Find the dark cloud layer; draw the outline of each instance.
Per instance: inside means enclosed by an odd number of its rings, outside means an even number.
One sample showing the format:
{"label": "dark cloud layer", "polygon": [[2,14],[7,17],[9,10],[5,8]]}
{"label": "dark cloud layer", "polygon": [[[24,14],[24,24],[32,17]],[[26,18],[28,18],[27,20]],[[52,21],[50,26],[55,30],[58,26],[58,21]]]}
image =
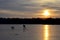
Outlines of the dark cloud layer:
{"label": "dark cloud layer", "polygon": [[[49,8],[60,11],[60,5],[59,5],[60,3],[59,3],[60,1],[59,0],[55,0],[56,1],[52,0],[52,1],[47,1],[47,0],[0,0],[0,10],[12,10],[12,11],[18,11],[23,12],[18,14],[19,15],[20,14],[20,17],[30,17],[31,16],[32,17],[37,13],[37,11],[44,9],[44,8]],[[6,16],[7,17],[9,16],[10,17],[13,13],[14,15],[12,17],[14,16],[15,18],[17,15],[14,14],[13,12],[11,13],[11,15],[10,15],[10,13],[7,14],[6,13],[0,13],[0,14],[2,17]],[[26,14],[27,13],[28,15],[30,15],[30,16],[28,16]],[[24,13],[23,16],[21,14]],[[59,12],[57,14],[59,14]],[[31,13],[32,15],[30,15]],[[11,11],[10,12],[11,12]],[[18,17],[19,17],[19,16]]]}

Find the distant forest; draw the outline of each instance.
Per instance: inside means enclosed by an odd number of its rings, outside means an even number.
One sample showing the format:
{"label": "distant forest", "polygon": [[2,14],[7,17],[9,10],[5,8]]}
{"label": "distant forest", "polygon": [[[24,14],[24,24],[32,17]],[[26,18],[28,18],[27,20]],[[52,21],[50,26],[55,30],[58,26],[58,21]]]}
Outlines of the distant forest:
{"label": "distant forest", "polygon": [[0,24],[60,24],[60,18],[49,18],[43,19],[45,18],[41,19],[43,18],[0,18]]}

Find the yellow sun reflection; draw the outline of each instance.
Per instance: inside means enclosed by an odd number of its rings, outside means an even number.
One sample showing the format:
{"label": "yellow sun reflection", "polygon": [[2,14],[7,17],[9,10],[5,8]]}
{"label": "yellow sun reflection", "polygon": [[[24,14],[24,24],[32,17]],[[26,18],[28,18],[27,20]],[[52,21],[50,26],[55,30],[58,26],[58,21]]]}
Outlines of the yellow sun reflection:
{"label": "yellow sun reflection", "polygon": [[49,32],[49,26],[48,25],[44,25],[44,40],[48,40]]}

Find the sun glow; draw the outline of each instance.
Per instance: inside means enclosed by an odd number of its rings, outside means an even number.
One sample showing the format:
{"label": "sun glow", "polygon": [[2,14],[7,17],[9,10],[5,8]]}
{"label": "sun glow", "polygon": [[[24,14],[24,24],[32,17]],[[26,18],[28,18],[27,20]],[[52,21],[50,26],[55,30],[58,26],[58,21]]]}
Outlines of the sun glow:
{"label": "sun glow", "polygon": [[44,18],[49,18],[51,16],[50,11],[51,10],[46,9],[45,11],[44,9],[42,16],[43,14]]}
{"label": "sun glow", "polygon": [[44,13],[45,16],[49,16],[50,15],[49,10],[45,10]]}

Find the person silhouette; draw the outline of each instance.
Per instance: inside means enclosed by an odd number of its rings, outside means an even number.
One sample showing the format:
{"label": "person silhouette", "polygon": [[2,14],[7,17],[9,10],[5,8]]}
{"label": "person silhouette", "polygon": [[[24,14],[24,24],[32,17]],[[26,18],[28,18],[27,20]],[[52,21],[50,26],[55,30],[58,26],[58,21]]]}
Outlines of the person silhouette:
{"label": "person silhouette", "polygon": [[14,27],[14,26],[12,26],[11,28],[13,31]]}
{"label": "person silhouette", "polygon": [[26,30],[26,26],[24,24],[23,27],[23,32]]}
{"label": "person silhouette", "polygon": [[25,27],[27,26],[23,25],[24,28],[27,28]]}

